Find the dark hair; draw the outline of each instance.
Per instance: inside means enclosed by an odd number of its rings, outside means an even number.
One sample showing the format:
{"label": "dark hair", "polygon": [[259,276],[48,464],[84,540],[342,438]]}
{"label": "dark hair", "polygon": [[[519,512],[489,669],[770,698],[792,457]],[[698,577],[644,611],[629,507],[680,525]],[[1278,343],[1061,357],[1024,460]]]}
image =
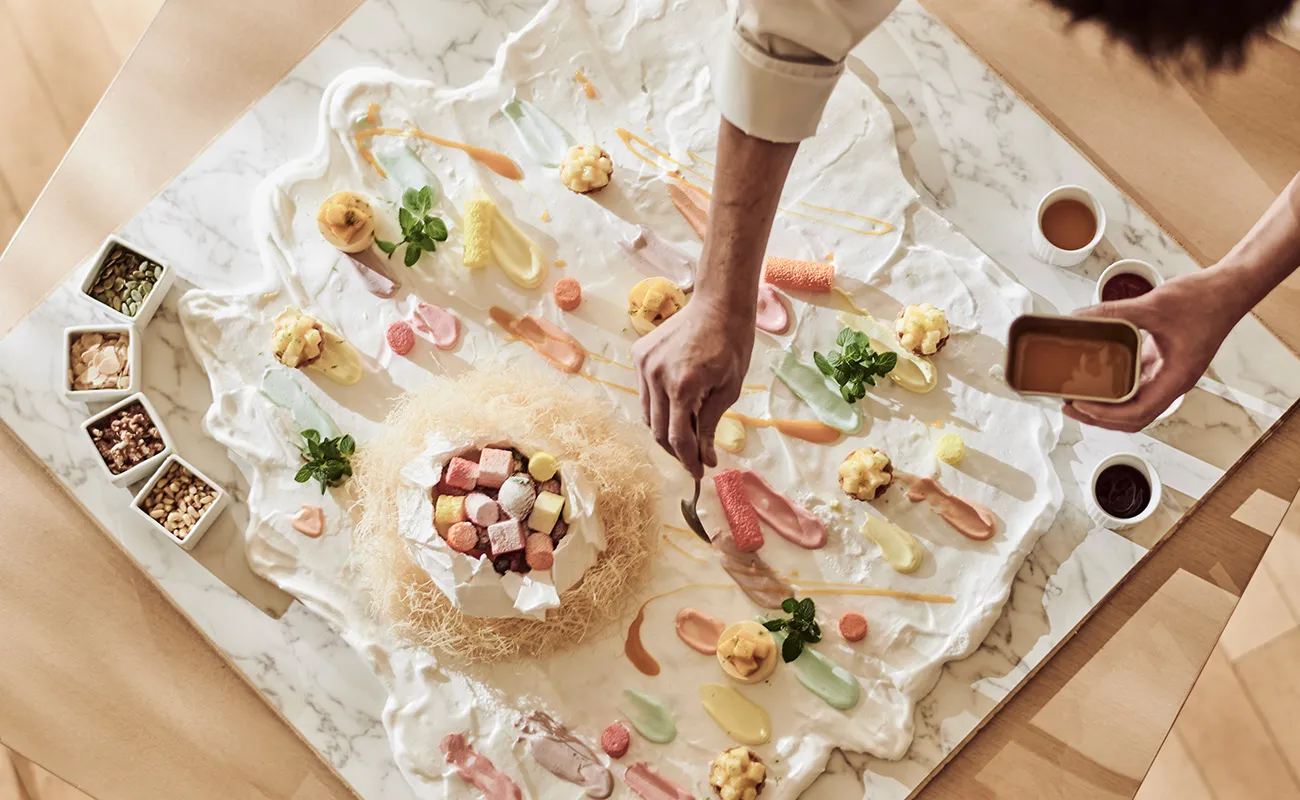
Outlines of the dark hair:
{"label": "dark hair", "polygon": [[1248,45],[1282,20],[1297,0],[1046,0],[1052,5],[1067,12],[1075,22],[1096,22],[1114,39],[1130,46],[1137,54],[1156,66],[1168,65],[1194,69],[1238,68],[1243,63]]}

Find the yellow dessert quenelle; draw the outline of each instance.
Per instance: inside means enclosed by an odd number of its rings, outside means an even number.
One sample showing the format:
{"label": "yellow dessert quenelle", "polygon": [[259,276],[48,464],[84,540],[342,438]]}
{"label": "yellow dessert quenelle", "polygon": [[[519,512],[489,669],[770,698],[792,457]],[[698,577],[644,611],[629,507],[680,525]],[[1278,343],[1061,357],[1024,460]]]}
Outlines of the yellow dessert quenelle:
{"label": "yellow dessert quenelle", "polygon": [[375,222],[373,209],[365,198],[351,191],[340,191],[327,198],[320,208],[317,219],[320,232],[331,245],[346,253],[357,253],[370,247],[375,237]]}
{"label": "yellow dessert quenelle", "polygon": [[948,432],[939,437],[935,444],[935,454],[940,461],[950,465],[957,465],[965,455],[965,446],[962,438],[958,433]]}
{"label": "yellow dessert quenelle", "polygon": [[863,501],[870,501],[880,497],[892,481],[893,466],[889,456],[883,452],[869,447],[863,447],[850,452],[841,463],[837,471],[839,484],[842,490],[851,497]]}
{"label": "yellow dessert quenelle", "polygon": [[729,677],[742,683],[750,684],[759,682],[771,676],[777,664],[777,649],[772,635],[759,623],[747,620],[733,624],[725,629],[718,639],[716,655],[723,670]]}
{"label": "yellow dessert quenelle", "polygon": [[328,325],[292,307],[288,307],[276,318],[272,341],[273,356],[281,363],[294,369],[312,369],[343,385],[351,385],[359,382],[364,373],[361,357],[354,347]]}
{"label": "yellow dessert quenelle", "polygon": [[577,145],[569,149],[563,158],[559,168],[561,180],[565,186],[573,192],[585,194],[597,191],[610,183],[613,169],[612,161],[606,151],[597,144]]}
{"label": "yellow dessert quenelle", "polygon": [[895,331],[901,345],[915,354],[924,356],[933,355],[947,343],[950,333],[950,328],[944,311],[929,303],[907,305],[899,314],[895,322]]}
{"label": "yellow dessert quenelle", "polygon": [[722,752],[711,763],[709,777],[710,784],[718,793],[722,800],[755,800],[765,787],[767,776],[766,767],[755,753],[747,747],[735,747]]}
{"label": "yellow dessert quenelle", "polygon": [[628,312],[633,328],[641,335],[647,334],[684,307],[687,301],[686,295],[676,283],[664,277],[651,277],[638,282],[628,294]]}

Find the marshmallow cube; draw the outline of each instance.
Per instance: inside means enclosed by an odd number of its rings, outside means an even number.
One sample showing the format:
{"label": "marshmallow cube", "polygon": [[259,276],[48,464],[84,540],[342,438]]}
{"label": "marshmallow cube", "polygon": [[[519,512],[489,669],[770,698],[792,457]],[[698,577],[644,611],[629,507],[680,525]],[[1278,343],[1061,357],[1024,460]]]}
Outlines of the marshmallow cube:
{"label": "marshmallow cube", "polygon": [[763,546],[764,540],[756,510],[744,490],[742,474],[739,470],[729,469],[716,474],[713,479],[720,503],[722,507],[736,547],[742,552],[754,552]]}
{"label": "marshmallow cube", "polygon": [[553,529],[563,509],[565,500],[563,496],[548,492],[543,492],[537,496],[528,519],[528,528],[548,535]]}
{"label": "marshmallow cube", "polygon": [[553,552],[554,548],[549,535],[542,533],[533,533],[528,535],[525,544],[525,552],[526,562],[531,569],[540,570],[548,570],[552,568],[554,561]]}
{"label": "marshmallow cube", "polygon": [[466,513],[469,520],[478,526],[485,527],[499,521],[501,513],[499,505],[490,497],[484,494],[476,492],[467,495],[465,499]]}
{"label": "marshmallow cube", "polygon": [[435,507],[434,522],[441,537],[446,538],[451,527],[456,523],[466,521],[465,504],[465,496],[460,496],[443,494],[438,496]]}
{"label": "marshmallow cube", "polygon": [[488,526],[488,532],[493,558],[507,554],[517,552],[525,548],[525,532],[521,523],[517,520],[511,519]]}
{"label": "marshmallow cube", "polygon": [[479,465],[462,457],[453,457],[448,465],[443,476],[443,482],[450,486],[466,491],[472,491],[476,486],[478,481]]}
{"label": "marshmallow cube", "polygon": [[514,462],[514,454],[507,450],[486,448],[481,452],[478,467],[478,485],[490,488],[499,488],[513,472]]}

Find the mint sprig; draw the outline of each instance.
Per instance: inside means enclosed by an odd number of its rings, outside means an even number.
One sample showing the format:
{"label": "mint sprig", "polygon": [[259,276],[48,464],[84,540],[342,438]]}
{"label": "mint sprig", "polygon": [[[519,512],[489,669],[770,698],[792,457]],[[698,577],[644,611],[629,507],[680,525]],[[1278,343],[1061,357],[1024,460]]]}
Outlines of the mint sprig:
{"label": "mint sprig", "polygon": [[449,233],[442,218],[428,215],[435,198],[433,190],[429,185],[417,190],[411,187],[404,192],[398,214],[399,224],[404,238],[397,243],[376,239],[375,243],[384,252],[391,257],[397,248],[405,243],[404,264],[408,267],[415,266],[423,252],[435,252],[438,242],[446,241]]}
{"label": "mint sprig", "polygon": [[842,398],[851,405],[865,397],[867,386],[876,386],[875,378],[888,374],[897,365],[897,354],[891,351],[877,353],[871,347],[869,338],[865,333],[846,327],[841,331],[836,340],[836,345],[842,349],[838,352],[832,351],[826,356],[814,351],[813,361],[821,373],[838,384]]}
{"label": "mint sprig", "polygon": [[767,620],[762,624],[769,632],[784,632],[786,637],[782,647],[782,658],[785,663],[793,662],[801,655],[806,644],[814,644],[821,641],[821,630],[815,619],[815,603],[810,597],[801,600],[791,597],[784,600],[780,608],[791,617]]}
{"label": "mint sprig", "polygon": [[352,476],[351,458],[355,452],[355,443],[351,434],[323,440],[318,430],[309,429],[301,432],[306,445],[300,449],[305,463],[295,475],[295,482],[304,483],[315,478],[319,483],[323,495],[327,488],[340,485],[345,479]]}

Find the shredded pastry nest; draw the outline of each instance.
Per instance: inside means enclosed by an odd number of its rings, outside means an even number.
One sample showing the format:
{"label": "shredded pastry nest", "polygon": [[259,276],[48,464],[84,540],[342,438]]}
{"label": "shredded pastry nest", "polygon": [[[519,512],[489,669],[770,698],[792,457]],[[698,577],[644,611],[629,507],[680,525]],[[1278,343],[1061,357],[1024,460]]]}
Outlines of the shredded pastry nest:
{"label": "shredded pastry nest", "polygon": [[[620,416],[608,399],[581,388],[557,373],[513,364],[474,372],[401,396],[373,441],[358,451],[352,485],[361,515],[354,536],[354,560],[378,616],[390,622],[400,636],[440,654],[468,663],[504,662],[523,658],[542,658],[578,644],[615,621],[649,580],[651,560],[657,551],[661,483],[645,448],[646,436]],[[436,431],[451,438],[462,436],[510,441],[534,439],[554,443],[557,459],[584,467],[597,493],[597,512],[604,527],[608,547],[579,583],[562,594],[560,607],[550,610],[545,621],[468,616],[455,608],[412,557],[398,529],[398,498],[403,486],[399,471],[424,449],[426,434]]]}

